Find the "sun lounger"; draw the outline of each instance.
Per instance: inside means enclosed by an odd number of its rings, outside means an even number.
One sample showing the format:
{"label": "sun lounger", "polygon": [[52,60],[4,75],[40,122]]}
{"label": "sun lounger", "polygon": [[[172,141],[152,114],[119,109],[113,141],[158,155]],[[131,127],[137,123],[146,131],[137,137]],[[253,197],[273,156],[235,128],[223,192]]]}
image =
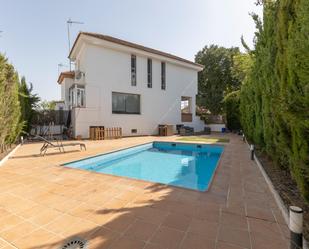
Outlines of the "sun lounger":
{"label": "sun lounger", "polygon": [[48,140],[43,137],[39,136],[35,136],[35,138],[40,140],[44,142],[40,150],[40,155],[44,156],[49,148],[58,148],[60,152],[65,152],[64,147],[67,146],[80,146],[80,150],[82,150],[82,149],[86,150],[86,145],[83,143],[77,142],[67,143],[63,144],[62,141],[56,140],[56,143],[54,143]]}

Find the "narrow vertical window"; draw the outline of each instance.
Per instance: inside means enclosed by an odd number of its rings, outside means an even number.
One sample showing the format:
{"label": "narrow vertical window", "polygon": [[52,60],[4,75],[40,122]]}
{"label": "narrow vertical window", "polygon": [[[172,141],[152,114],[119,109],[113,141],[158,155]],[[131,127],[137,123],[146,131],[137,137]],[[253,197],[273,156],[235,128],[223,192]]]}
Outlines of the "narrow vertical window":
{"label": "narrow vertical window", "polygon": [[131,55],[131,84],[132,86],[136,86],[136,57],[135,55]]}
{"label": "narrow vertical window", "polygon": [[147,63],[147,84],[148,88],[152,88],[152,60],[148,58]]}
{"label": "narrow vertical window", "polygon": [[165,62],[161,62],[161,89],[164,90],[166,89],[166,66]]}

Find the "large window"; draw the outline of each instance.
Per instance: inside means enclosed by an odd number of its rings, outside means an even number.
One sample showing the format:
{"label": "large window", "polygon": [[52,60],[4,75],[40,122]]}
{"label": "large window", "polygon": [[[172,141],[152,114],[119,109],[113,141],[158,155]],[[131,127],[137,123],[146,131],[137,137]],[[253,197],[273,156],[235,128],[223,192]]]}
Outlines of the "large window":
{"label": "large window", "polygon": [[136,86],[136,57],[135,55],[131,55],[131,84],[132,86]]}
{"label": "large window", "polygon": [[165,62],[161,62],[161,89],[164,90],[166,89],[166,66]]}
{"label": "large window", "polygon": [[140,95],[136,94],[130,94],[124,93],[112,92],[112,113],[123,114],[140,114]]}
{"label": "large window", "polygon": [[147,84],[148,88],[152,88],[152,60],[148,58],[147,63]]}

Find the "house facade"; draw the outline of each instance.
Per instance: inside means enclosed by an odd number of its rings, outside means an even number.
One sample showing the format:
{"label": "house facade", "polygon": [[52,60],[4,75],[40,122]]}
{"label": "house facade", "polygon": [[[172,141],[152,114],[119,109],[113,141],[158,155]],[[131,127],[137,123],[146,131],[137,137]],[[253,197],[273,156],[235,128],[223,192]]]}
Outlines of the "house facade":
{"label": "house facade", "polygon": [[75,64],[75,70],[70,72],[62,72],[59,77],[58,82],[61,86],[61,97],[65,104],[66,108],[71,110],[71,120],[73,128],[73,135],[89,138],[89,126],[121,127],[124,136],[145,135],[151,135],[158,134],[158,124],[173,124],[175,131],[177,123],[192,127],[197,131],[204,130],[204,123],[195,113],[195,107],[197,90],[197,74],[204,68],[200,65],[173,55],[132,43],[108,36],[92,33],[81,32],[76,39],[69,56]]}

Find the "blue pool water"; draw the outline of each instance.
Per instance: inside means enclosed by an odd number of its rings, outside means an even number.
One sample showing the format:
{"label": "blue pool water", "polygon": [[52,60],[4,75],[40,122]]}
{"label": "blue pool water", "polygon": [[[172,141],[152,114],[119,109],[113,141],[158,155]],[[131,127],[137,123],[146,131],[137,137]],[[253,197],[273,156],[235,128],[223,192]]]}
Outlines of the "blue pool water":
{"label": "blue pool water", "polygon": [[65,164],[64,166],[83,169],[112,175],[121,176],[148,181],[203,191],[207,190],[209,186],[220,156],[223,151],[223,146],[202,145],[183,143],[158,142],[151,143],[126,149],[119,151],[101,155]]}

